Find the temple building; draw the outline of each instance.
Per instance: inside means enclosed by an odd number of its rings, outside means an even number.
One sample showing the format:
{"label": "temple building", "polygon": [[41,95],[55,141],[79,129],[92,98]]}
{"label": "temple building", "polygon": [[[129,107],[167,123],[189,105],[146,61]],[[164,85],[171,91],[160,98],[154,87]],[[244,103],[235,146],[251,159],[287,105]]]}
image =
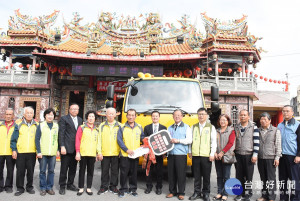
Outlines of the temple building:
{"label": "temple building", "polygon": [[[80,106],[80,116],[90,109],[99,110],[105,105],[106,89],[109,83],[113,82],[116,87],[117,96],[116,101],[122,100],[125,91],[122,87],[130,77],[136,77],[138,72],[150,73],[156,76],[172,76],[196,78],[200,80],[205,97],[206,105],[210,106],[210,85],[215,84],[219,85],[220,95],[220,105],[222,112],[231,116],[236,124],[239,110],[243,109],[249,110],[253,120],[253,101],[258,100],[257,81],[254,71],[261,59],[260,55],[261,49],[256,47],[256,42],[261,39],[248,34],[247,16],[243,15],[239,20],[223,21],[208,17],[205,12],[201,14],[205,29],[203,34],[193,25],[188,15],[183,15],[177,22],[178,27],[174,23],[162,22],[158,13],[141,14],[137,16],[120,16],[107,12],[102,12],[98,20],[82,26],[82,18],[79,13],[75,13],[71,22],[66,22],[63,18],[64,28],[54,27],[60,13],[57,9],[49,15],[33,17],[21,14],[20,10],[16,10],[15,15],[10,17],[8,21],[8,31],[1,34],[0,41],[2,60],[0,64],[0,120],[4,119],[5,109],[9,107],[15,108],[15,116],[22,117],[24,106],[31,106],[35,108],[35,118],[43,121],[43,111],[49,107],[53,107],[59,117],[68,113],[69,104],[76,101]],[[274,118],[278,118],[279,113],[274,113]]]}

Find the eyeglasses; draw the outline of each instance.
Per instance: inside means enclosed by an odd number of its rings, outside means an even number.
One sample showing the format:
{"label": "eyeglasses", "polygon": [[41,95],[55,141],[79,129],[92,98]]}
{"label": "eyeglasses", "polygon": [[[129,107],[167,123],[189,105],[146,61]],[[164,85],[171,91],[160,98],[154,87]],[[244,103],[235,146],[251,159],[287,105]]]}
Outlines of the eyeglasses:
{"label": "eyeglasses", "polygon": [[200,113],[199,112],[198,116],[204,116],[208,114]]}

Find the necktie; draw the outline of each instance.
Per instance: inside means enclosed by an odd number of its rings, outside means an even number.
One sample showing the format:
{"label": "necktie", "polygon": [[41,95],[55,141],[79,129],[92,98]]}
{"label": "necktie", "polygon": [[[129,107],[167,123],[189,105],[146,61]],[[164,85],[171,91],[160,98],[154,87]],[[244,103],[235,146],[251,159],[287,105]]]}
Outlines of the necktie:
{"label": "necktie", "polygon": [[76,130],[78,126],[77,118],[75,117],[74,116],[73,120]]}
{"label": "necktie", "polygon": [[178,126],[179,125],[175,124],[175,132],[176,130]]}
{"label": "necktie", "polygon": [[155,125],[154,126],[154,133],[158,132],[158,128],[157,127],[159,126]]}

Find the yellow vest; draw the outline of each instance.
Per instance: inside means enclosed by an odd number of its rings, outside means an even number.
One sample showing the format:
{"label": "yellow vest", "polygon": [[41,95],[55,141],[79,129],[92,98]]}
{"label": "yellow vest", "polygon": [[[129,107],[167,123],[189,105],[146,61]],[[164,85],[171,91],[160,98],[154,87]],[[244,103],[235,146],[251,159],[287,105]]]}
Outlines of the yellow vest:
{"label": "yellow vest", "polygon": [[17,149],[18,153],[36,153],[35,139],[36,131],[38,124],[38,123],[33,120],[33,124],[29,127],[22,121],[19,125],[18,123],[19,131],[19,136],[17,142]]}
{"label": "yellow vest", "polygon": [[208,157],[210,156],[211,142],[211,132],[212,126],[210,123],[206,123],[203,129],[202,128],[201,136],[200,133],[199,123],[198,123],[194,125],[193,126],[193,135],[192,152],[192,156],[199,156]]}
{"label": "yellow vest", "polygon": [[[123,132],[123,141],[126,147],[131,150],[134,150],[140,147],[140,139],[142,131],[142,129],[141,125],[140,125],[135,122],[135,125],[133,129],[129,126],[127,122],[126,122],[124,126],[122,127],[121,128]],[[128,157],[128,154],[121,149],[121,152],[122,156],[127,157]]]}
{"label": "yellow vest", "polygon": [[80,155],[83,156],[87,156],[96,157],[96,152],[99,152],[99,148],[96,146],[100,144],[98,143],[99,133],[98,128],[94,127],[93,129],[89,128],[86,124],[82,124],[81,127],[83,131],[82,134],[80,146]]}
{"label": "yellow vest", "polygon": [[57,123],[53,123],[53,126],[51,130],[50,129],[48,126],[46,121],[45,121],[40,124],[41,132],[41,136],[40,143],[41,151],[42,155],[49,156],[55,156],[57,152],[58,148],[58,125]]}
{"label": "yellow vest", "polygon": [[12,134],[14,130],[16,124],[14,122],[13,124],[8,131],[7,128],[5,124],[5,122],[1,122],[0,125],[0,155],[12,155],[12,149],[10,147],[10,142]]}
{"label": "yellow vest", "polygon": [[118,131],[121,125],[119,122],[115,121],[113,126],[111,127],[108,123],[107,121],[100,123],[99,130],[100,139],[99,141],[101,144],[101,151],[100,153],[104,156],[118,156],[120,152],[120,148],[117,142],[117,137]]}

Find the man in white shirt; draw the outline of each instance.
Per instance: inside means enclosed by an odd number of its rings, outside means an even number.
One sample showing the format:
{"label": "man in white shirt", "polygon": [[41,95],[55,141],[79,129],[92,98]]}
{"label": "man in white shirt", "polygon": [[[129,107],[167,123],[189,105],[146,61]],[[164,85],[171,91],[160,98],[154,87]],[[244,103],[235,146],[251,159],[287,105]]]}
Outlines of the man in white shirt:
{"label": "man in white shirt", "polygon": [[165,197],[169,198],[173,197],[177,195],[179,200],[184,200],[186,180],[186,171],[187,163],[188,145],[192,143],[192,135],[190,127],[186,124],[182,122],[183,113],[180,109],[176,109],[173,113],[173,118],[175,123],[168,128],[172,138],[171,142],[174,143],[174,149],[169,152],[168,159],[168,171],[169,189],[170,193]]}
{"label": "man in white shirt", "polygon": [[216,137],[216,130],[214,126],[207,121],[208,115],[206,108],[199,108],[197,112],[198,116],[199,123],[193,125],[192,130],[193,142],[189,149],[189,157],[192,158],[193,169],[194,177],[194,194],[188,200],[194,200],[200,198],[201,194],[201,180],[203,177],[203,189],[202,187],[203,199],[204,201],[208,201],[210,200],[209,196],[210,192],[210,177],[211,173],[212,161],[214,161],[214,155],[216,151],[217,146]]}

